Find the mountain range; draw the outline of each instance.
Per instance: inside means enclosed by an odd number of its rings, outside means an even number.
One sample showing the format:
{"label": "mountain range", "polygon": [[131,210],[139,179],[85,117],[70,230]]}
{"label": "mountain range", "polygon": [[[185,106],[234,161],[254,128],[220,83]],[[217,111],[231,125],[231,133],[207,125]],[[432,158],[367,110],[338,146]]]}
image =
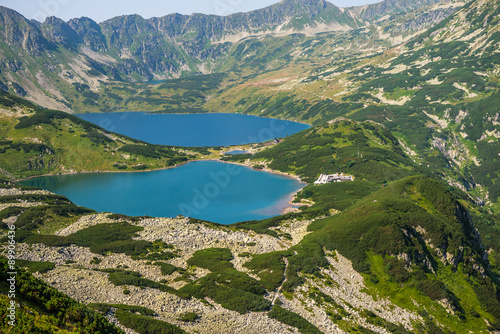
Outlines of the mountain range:
{"label": "mountain range", "polygon": [[[319,33],[358,33],[363,30],[377,30],[378,37],[370,33],[375,45],[371,48],[391,46],[445,18],[460,6],[462,2],[450,1],[445,7],[438,1],[386,1],[380,4],[348,8],[339,8],[324,0],[285,0],[266,8],[250,12],[221,16],[198,14],[189,15],[172,14],[157,18],[145,19],[137,15],[116,17],[99,24],[86,17],[72,19],[66,22],[55,17],[49,17],[42,23],[26,19],[18,13],[5,7],[0,7],[1,40],[3,56],[0,77],[0,87],[44,106],[69,111],[75,103],[71,90],[73,84],[85,84],[96,90],[106,81],[140,82],[177,77],[192,74],[224,72],[233,68],[231,54],[239,50],[249,40],[258,41],[266,36],[297,37],[302,43]],[[285,57],[289,50],[276,50],[274,57]],[[357,51],[357,46],[347,46],[348,51]],[[252,49],[244,51],[250,58]],[[405,25],[397,24],[403,18]]]}

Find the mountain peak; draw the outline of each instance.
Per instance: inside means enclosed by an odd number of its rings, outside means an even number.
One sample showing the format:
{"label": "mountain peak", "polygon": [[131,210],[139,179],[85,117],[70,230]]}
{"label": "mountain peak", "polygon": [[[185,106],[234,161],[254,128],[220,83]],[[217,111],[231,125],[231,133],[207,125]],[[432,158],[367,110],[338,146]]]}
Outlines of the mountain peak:
{"label": "mountain peak", "polygon": [[274,5],[270,6],[271,7],[278,8],[290,11],[290,10],[301,13],[308,12],[314,12],[322,10],[330,6],[334,7],[334,5],[324,0],[283,0],[278,3]]}
{"label": "mountain peak", "polygon": [[10,9],[6,7],[0,6],[0,32],[4,36],[6,44],[20,46],[28,52],[34,55],[38,54],[47,47],[47,42],[43,37],[37,26],[27,19],[22,15],[14,10]]}
{"label": "mountain peak", "polygon": [[324,6],[328,3],[324,0],[283,0],[278,3],[279,4],[289,4],[289,3],[293,4],[297,4],[307,6],[312,6],[317,5]]}
{"label": "mountain peak", "polygon": [[57,44],[61,44],[68,48],[75,48],[79,42],[79,39],[77,34],[71,27],[68,23],[61,19],[54,16],[51,16],[46,18],[46,19],[42,25],[42,29],[44,34],[46,38],[53,42]]}

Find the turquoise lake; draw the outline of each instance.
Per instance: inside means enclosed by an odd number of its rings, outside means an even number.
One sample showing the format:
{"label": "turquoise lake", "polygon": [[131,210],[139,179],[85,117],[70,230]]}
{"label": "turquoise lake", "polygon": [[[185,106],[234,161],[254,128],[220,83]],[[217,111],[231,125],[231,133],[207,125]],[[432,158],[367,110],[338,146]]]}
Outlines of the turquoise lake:
{"label": "turquoise lake", "polygon": [[249,152],[242,150],[233,150],[235,151],[231,151],[224,153],[227,155],[241,155],[248,154]]}
{"label": "turquoise lake", "polygon": [[286,206],[292,194],[302,188],[305,184],[288,177],[255,170],[243,166],[215,161],[195,161],[175,168],[149,172],[123,173],[98,173],[46,176],[23,181],[20,184],[42,188],[67,197],[76,204],[102,212],[112,212],[133,216],[174,217],[181,215],[226,224],[249,220],[257,220],[279,215]]}
{"label": "turquoise lake", "polygon": [[264,142],[296,133],[309,128],[309,125],[295,122],[247,115],[218,113],[202,114],[150,114],[142,112],[118,112],[116,113],[99,113],[75,114],[79,117],[111,131],[154,144],[191,147],[196,146],[225,146]]}

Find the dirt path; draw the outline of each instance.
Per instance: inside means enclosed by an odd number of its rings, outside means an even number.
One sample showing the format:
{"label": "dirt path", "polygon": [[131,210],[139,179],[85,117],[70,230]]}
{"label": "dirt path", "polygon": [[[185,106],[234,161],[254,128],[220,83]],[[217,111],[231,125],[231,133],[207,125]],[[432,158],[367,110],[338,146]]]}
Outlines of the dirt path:
{"label": "dirt path", "polygon": [[289,264],[288,260],[285,256],[284,260],[285,264],[284,277],[282,283],[278,289],[277,289],[273,299],[272,302],[273,307],[274,305],[276,300],[279,295],[281,289],[284,283],[287,279],[286,272],[288,268]]}

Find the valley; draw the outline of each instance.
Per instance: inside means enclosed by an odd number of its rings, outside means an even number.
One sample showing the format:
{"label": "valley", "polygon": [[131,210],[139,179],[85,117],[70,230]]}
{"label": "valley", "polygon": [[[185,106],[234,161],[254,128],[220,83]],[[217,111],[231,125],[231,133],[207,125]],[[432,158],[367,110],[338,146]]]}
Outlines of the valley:
{"label": "valley", "polygon": [[[29,20],[11,9],[0,7],[0,228],[4,258],[0,256],[0,329],[13,333],[495,333],[500,331],[500,181],[499,169],[500,5],[494,0],[409,1],[387,0],[373,5],[340,8],[324,0],[285,0],[264,9],[226,16],[173,14],[147,20],[137,15],[121,16],[99,23],[85,17],[64,21],[51,16],[44,22]],[[294,208],[284,212],[226,222],[188,214],[120,214],[78,206],[69,198],[13,181],[39,176],[103,172],[179,172],[182,168],[212,162],[217,159],[217,164],[287,175],[304,182],[290,201]],[[157,116],[240,116],[300,122],[310,125],[285,134],[230,144],[162,144],[118,133],[116,124],[86,121],[72,114],[117,112],[116,116],[147,111]],[[15,230],[17,326],[11,328],[7,321],[9,235]],[[229,194],[235,202],[250,187],[280,189],[269,181],[252,181]],[[353,182],[314,184],[321,174],[352,174]],[[181,199],[181,190],[171,189],[167,195]],[[124,199],[122,205],[132,207],[138,203]],[[199,132],[209,123],[204,117]],[[199,189],[203,180],[189,186]]]}

